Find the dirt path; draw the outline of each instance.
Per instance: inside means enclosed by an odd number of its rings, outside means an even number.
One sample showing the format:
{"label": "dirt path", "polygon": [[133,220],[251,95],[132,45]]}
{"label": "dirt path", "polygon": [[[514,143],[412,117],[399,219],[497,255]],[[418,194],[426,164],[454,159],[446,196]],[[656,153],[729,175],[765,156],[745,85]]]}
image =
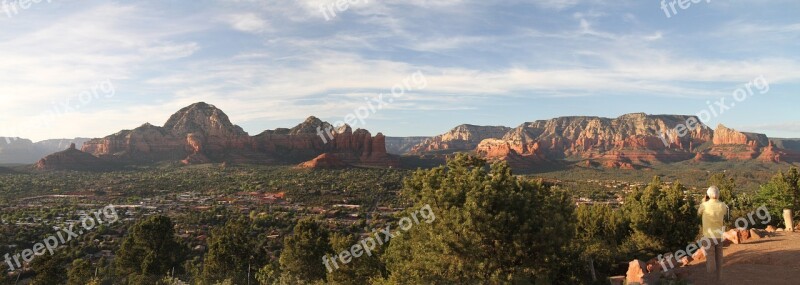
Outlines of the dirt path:
{"label": "dirt path", "polygon": [[[789,284],[793,285],[800,284],[800,233],[782,233],[778,232],[771,237],[767,237],[757,240],[749,240],[742,244],[734,244],[724,249],[724,256],[722,284],[729,285],[745,284],[750,285],[756,284],[777,285]],[[694,285],[708,284],[705,261],[694,261],[686,268],[688,272],[688,278]]]}

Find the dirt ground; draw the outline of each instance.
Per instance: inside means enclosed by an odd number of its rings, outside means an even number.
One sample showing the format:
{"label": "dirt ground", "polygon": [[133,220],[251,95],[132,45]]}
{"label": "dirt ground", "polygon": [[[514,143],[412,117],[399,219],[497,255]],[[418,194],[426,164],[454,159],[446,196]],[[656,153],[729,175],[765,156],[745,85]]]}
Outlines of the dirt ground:
{"label": "dirt ground", "polygon": [[[723,249],[724,256],[722,284],[729,285],[748,284],[779,285],[788,284],[795,285],[800,284],[800,232],[790,233],[778,232],[762,239],[746,241],[742,244],[733,244]],[[688,279],[695,285],[709,284],[705,261],[695,261],[685,268]]]}

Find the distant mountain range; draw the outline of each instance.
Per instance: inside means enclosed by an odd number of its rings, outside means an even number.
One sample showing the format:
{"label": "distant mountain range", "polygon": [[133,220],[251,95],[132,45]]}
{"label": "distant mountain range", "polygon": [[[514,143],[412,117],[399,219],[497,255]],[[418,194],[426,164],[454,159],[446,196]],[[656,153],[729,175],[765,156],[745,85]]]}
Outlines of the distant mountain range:
{"label": "distant mountain range", "polygon": [[[660,163],[668,163],[691,160],[712,162],[717,161],[737,161],[756,160],[767,163],[789,163],[800,162],[800,139],[771,139],[762,134],[740,132],[720,125],[714,130],[703,124],[694,116],[670,115],[649,115],[642,113],[633,113],[614,118],[575,116],[528,122],[501,134],[495,126],[459,126],[449,132],[426,141],[412,148],[411,154],[444,153],[471,151],[491,160],[505,160],[517,168],[533,168],[566,162],[583,167],[595,167],[637,169]],[[694,130],[680,129],[691,121]]]}
{"label": "distant mountain range", "polygon": [[67,148],[68,142],[75,141],[77,146],[48,156],[35,165],[40,169],[89,169],[170,161],[185,164],[222,163],[295,164],[310,168],[355,166],[376,167],[401,167],[400,153],[408,158],[401,161],[419,161],[410,158],[434,158],[438,161],[455,152],[472,152],[490,160],[504,160],[516,168],[533,169],[555,165],[595,168],[641,169],[657,164],[687,161],[707,162],[728,161],[757,161],[765,163],[800,163],[800,139],[771,139],[762,134],[740,132],[720,125],[715,130],[701,123],[696,116],[629,114],[614,118],[580,116],[564,117],[524,123],[517,127],[460,125],[450,131],[436,137],[384,137],[380,132],[373,136],[364,129],[353,130],[346,125],[337,128],[312,116],[293,128],[279,128],[251,136],[240,127],[231,123],[223,111],[209,104],[201,102],[183,108],[169,118],[163,127],[146,124],[132,130],[126,130],[101,138],[88,140],[48,141],[37,143],[40,147],[19,147],[34,144],[20,139],[11,145],[26,151],[9,151],[13,147],[0,148],[8,154],[26,154],[25,159],[14,159],[29,164],[32,156]]}
{"label": "distant mountain range", "polygon": [[75,143],[78,147],[82,147],[83,143],[91,139],[88,138],[60,139],[53,139],[36,142],[35,143],[28,139],[16,138],[10,138],[0,137],[0,164],[33,164],[43,157],[49,154],[67,149],[71,143]]}

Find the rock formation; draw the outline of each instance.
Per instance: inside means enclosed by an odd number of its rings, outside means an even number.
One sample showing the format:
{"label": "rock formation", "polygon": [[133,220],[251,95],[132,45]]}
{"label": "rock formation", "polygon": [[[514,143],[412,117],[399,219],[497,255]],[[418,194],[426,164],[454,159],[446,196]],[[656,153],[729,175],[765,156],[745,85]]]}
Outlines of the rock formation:
{"label": "rock formation", "polygon": [[[265,131],[258,135],[251,137],[240,127],[231,123],[227,115],[215,106],[200,102],[184,108],[170,117],[163,127],[146,124],[132,130],[125,130],[104,138],[91,140],[84,145],[83,150],[101,158],[128,163],[144,163],[169,160],[180,161],[185,164],[199,164],[213,162],[265,163],[296,163],[309,160],[324,153],[334,155],[346,163],[383,167],[392,167],[399,166],[399,159],[386,153],[385,137],[380,133],[373,137],[368,131],[360,129],[353,131],[346,125],[334,130],[331,125],[313,116],[291,129],[282,128]],[[331,130],[332,134],[326,135],[324,130]]]}
{"label": "rock formation", "polygon": [[76,170],[80,171],[95,170],[102,170],[109,169],[110,165],[102,160],[88,153],[77,150],[75,144],[71,144],[69,148],[66,150],[49,155],[41,159],[35,166],[38,170]]}
{"label": "rock formation", "polygon": [[[486,158],[494,160],[506,160],[513,166],[544,164],[567,160],[578,160],[583,166],[601,165],[607,168],[636,169],[658,163],[668,163],[693,159],[698,161],[737,160],[758,159],[765,162],[785,162],[800,161],[800,154],[778,148],[763,134],[739,132],[721,125],[715,130],[710,129],[693,116],[665,115],[648,115],[641,113],[622,115],[615,119],[595,117],[564,117],[527,123],[509,131],[501,139],[485,139],[474,150]],[[684,126],[694,126],[693,130]]]}
{"label": "rock formation", "polygon": [[753,133],[740,132],[733,129],[729,129],[720,123],[714,132],[713,145],[744,145],[755,148],[764,147],[768,145],[769,141],[766,135]]}
{"label": "rock formation", "polygon": [[502,137],[511,128],[500,126],[480,126],[466,124],[455,127],[448,132],[426,140],[418,144],[411,149],[409,153],[420,154],[430,152],[445,152],[450,153],[460,151],[470,151],[475,149],[483,140],[492,138],[497,139]]}
{"label": "rock formation", "polygon": [[542,120],[523,124],[507,133],[500,139],[483,140],[475,150],[487,158],[506,160],[511,155],[526,157],[534,161],[550,161],[577,158],[597,161],[606,167],[634,169],[636,164],[645,165],[657,162],[671,162],[690,159],[696,155],[692,151],[694,146],[703,144],[711,140],[713,136],[712,130],[701,124],[697,124],[695,129],[689,131],[682,137],[678,136],[675,131],[678,126],[690,121],[700,122],[696,117],[671,115],[648,115],[641,113],[622,115],[615,119],[595,117],[564,117],[548,120]]}
{"label": "rock formation", "polygon": [[[283,129],[269,130],[253,137],[253,146],[259,151],[282,160],[291,161],[305,161],[317,156],[322,153],[329,153],[336,156],[346,163],[356,165],[360,165],[391,167],[396,167],[400,165],[399,158],[386,153],[385,138],[380,132],[373,138],[369,131],[361,129],[353,130],[346,124],[334,130],[330,124],[312,116],[299,125],[291,129]],[[332,130],[331,135],[325,134],[325,130]]]}
{"label": "rock formation", "polygon": [[331,169],[344,168],[350,166],[344,162],[334,155],[324,153],[313,159],[309,161],[300,164],[299,168],[318,169]]}

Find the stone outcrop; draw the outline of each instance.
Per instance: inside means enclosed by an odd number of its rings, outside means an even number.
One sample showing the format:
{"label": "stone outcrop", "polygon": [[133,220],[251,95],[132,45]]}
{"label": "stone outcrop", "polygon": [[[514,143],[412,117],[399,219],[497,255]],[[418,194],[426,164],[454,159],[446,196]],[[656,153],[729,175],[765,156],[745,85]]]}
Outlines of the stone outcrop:
{"label": "stone outcrop", "polygon": [[[322,153],[328,153],[336,156],[346,163],[354,165],[361,165],[385,167],[396,167],[400,165],[399,158],[386,152],[385,137],[379,132],[374,138],[368,130],[358,129],[354,131],[347,124],[335,129],[330,124],[312,116],[299,125],[291,129],[283,129],[269,130],[253,137],[253,145],[256,150],[281,160],[290,161],[303,161],[312,159]],[[325,134],[325,130],[332,130],[331,135]]]}
{"label": "stone outcrop", "polygon": [[334,155],[324,153],[313,159],[309,161],[300,164],[299,168],[318,169],[331,169],[344,168],[350,166],[344,162]]}
{"label": "stone outcrop", "polygon": [[[125,130],[101,139],[95,139],[85,143],[83,151],[104,159],[129,163],[146,163],[165,160],[180,161],[185,164],[198,164],[214,162],[265,163],[296,163],[309,160],[324,153],[334,155],[348,164],[384,167],[399,167],[399,158],[387,154],[385,146],[385,137],[380,133],[373,137],[368,131],[360,129],[353,131],[346,125],[334,130],[331,125],[313,116],[291,129],[281,128],[274,130],[267,130],[256,136],[250,136],[240,127],[231,123],[227,115],[215,106],[200,102],[184,108],[170,117],[163,127],[146,124],[132,130]],[[331,130],[331,134],[325,134],[325,130]]]}
{"label": "stone outcrop", "polygon": [[76,170],[81,171],[104,170],[109,169],[110,165],[104,161],[88,153],[77,150],[75,144],[71,144],[67,150],[61,151],[47,156],[43,158],[36,163],[35,168],[41,170]]}
{"label": "stone outcrop", "polygon": [[511,128],[500,126],[480,126],[465,124],[460,125],[445,133],[426,140],[418,144],[411,149],[409,153],[419,154],[431,152],[444,152],[449,153],[461,151],[469,151],[474,150],[484,139],[497,139],[503,137]]}
{"label": "stone outcrop", "polygon": [[714,130],[714,137],[713,141],[714,145],[744,145],[755,148],[768,146],[769,142],[767,136],[763,134],[741,132],[728,128],[721,124]]}

